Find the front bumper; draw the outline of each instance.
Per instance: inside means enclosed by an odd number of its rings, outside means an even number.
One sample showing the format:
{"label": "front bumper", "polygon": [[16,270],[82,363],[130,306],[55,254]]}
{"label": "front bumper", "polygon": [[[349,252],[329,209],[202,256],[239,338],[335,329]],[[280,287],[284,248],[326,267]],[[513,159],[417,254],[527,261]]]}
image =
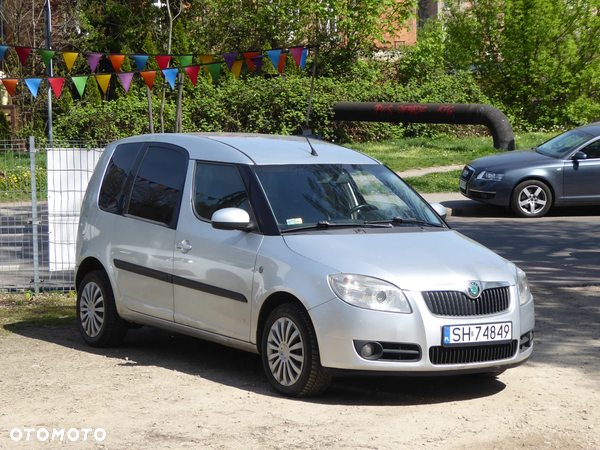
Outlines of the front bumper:
{"label": "front bumper", "polygon": [[466,167],[461,175],[460,182],[460,190],[461,194],[470,199],[487,203],[506,207],[510,205],[510,200],[512,188],[503,181],[478,180],[476,177],[478,173],[470,167]]}
{"label": "front bumper", "polygon": [[[496,371],[523,363],[531,355],[533,348],[534,310],[533,301],[521,307],[518,303],[516,287],[511,286],[511,304],[508,310],[497,314],[472,317],[439,317],[430,313],[420,292],[406,292],[413,309],[413,314],[401,314],[368,310],[355,307],[335,299],[310,310],[318,339],[322,366],[333,372],[351,371],[355,372],[415,375],[422,374],[437,375],[455,373]],[[451,348],[442,346],[442,327],[446,325],[472,325],[511,321],[513,325],[512,341],[500,344],[482,344]],[[359,354],[361,345],[368,342],[379,343],[384,347],[383,358],[369,359]]]}

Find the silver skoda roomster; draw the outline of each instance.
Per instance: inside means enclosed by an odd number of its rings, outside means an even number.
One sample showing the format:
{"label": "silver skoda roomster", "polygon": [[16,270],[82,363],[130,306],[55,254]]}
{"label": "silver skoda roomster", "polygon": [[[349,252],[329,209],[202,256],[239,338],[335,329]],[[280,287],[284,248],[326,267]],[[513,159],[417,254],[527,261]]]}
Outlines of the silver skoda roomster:
{"label": "silver skoda roomster", "polygon": [[525,272],[494,253],[449,228],[443,219],[445,212],[441,205],[430,206],[389,169],[369,157],[343,147],[300,137],[205,133],[137,136],[108,145],[91,179],[82,207],[77,246],[77,314],[81,335],[90,346],[112,346],[123,340],[131,323],[153,326],[195,336],[260,354],[268,380],[282,394],[292,396],[315,395],[327,387],[332,375],[377,373],[418,375],[472,373],[497,374],[526,360],[533,351],[534,307]]}

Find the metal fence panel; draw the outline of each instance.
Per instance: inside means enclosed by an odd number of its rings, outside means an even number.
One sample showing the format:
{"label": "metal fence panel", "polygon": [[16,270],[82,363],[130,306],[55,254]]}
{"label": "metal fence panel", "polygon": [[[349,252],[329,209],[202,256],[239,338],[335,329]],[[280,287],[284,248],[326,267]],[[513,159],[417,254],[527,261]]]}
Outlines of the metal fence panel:
{"label": "metal fence panel", "polygon": [[[35,290],[34,250],[37,244],[39,267],[39,288],[50,290],[70,290],[74,288],[74,262],[76,234],[80,208],[84,193],[96,163],[104,148],[104,143],[83,144],[75,142],[56,142],[49,148],[38,144],[14,140],[5,142],[0,141],[0,290],[14,291],[28,289]],[[31,159],[34,165],[36,190],[34,198],[31,191],[32,180]],[[37,223],[33,222],[37,214]]]}

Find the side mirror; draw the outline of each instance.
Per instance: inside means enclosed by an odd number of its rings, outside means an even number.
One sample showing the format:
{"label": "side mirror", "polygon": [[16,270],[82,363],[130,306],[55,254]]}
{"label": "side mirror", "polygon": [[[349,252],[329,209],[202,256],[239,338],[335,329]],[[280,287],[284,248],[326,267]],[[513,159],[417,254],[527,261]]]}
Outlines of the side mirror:
{"label": "side mirror", "polygon": [[224,230],[240,230],[246,228],[250,225],[250,216],[245,210],[237,208],[223,208],[214,213],[211,218],[211,224],[213,228]]}
{"label": "side mirror", "polygon": [[445,220],[447,216],[447,210],[442,204],[438,203],[430,203],[430,205],[434,210],[441,218]]}
{"label": "side mirror", "polygon": [[587,155],[582,151],[578,151],[573,157],[573,160],[582,160],[587,159]]}

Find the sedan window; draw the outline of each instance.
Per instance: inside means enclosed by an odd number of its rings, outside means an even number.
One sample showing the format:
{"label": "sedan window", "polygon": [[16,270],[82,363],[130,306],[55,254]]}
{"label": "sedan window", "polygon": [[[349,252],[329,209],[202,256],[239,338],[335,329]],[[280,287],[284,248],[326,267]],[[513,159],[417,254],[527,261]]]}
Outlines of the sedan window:
{"label": "sedan window", "polygon": [[539,153],[556,158],[562,158],[568,155],[571,151],[593,138],[593,136],[580,130],[570,130],[554,138],[539,146],[536,150]]}

